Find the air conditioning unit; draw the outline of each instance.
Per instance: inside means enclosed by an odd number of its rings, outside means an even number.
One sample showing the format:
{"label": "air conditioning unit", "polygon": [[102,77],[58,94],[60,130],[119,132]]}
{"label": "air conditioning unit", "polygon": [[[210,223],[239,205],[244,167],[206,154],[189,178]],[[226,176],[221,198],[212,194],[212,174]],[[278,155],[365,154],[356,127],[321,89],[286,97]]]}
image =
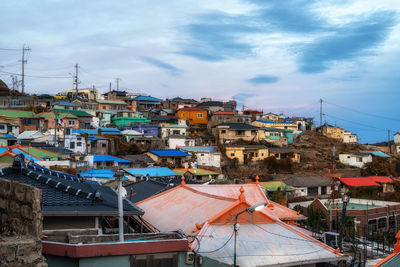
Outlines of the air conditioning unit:
{"label": "air conditioning unit", "polygon": [[186,264],[190,264],[190,265],[194,263],[194,253],[192,252],[186,252],[186,258],[185,262]]}

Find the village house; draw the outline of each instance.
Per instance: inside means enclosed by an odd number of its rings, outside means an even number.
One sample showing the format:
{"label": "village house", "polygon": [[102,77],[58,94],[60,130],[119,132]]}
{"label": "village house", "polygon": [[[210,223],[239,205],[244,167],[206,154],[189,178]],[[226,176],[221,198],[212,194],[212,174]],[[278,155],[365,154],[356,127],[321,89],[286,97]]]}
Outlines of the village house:
{"label": "village house", "polygon": [[358,139],[357,135],[343,129],[337,126],[332,126],[326,123],[325,124],[318,128],[316,129],[319,131],[325,136],[339,140],[345,143],[355,143],[359,140]]}
{"label": "village house", "polygon": [[112,115],[111,120],[111,122],[115,124],[118,128],[122,128],[127,126],[138,125],[145,125],[150,124],[151,121],[145,117],[138,113],[134,111],[124,110],[120,111],[119,111],[114,115]]}
{"label": "village house", "polygon": [[59,109],[72,110],[76,110],[80,109],[80,105],[66,101],[56,101],[58,102],[54,102],[50,105],[54,108],[52,109]]}
{"label": "village house", "polygon": [[186,146],[195,146],[195,139],[189,137],[184,135],[172,135],[168,137],[167,138],[167,144],[169,149],[176,149],[177,147]]}
{"label": "village house", "polygon": [[65,95],[70,99],[75,98],[84,100],[95,101],[98,99],[98,89],[96,88],[86,88],[81,89],[77,89],[79,90],[73,89],[65,91]]}
{"label": "village house", "polygon": [[162,107],[165,108],[173,110],[176,110],[187,107],[196,107],[198,103],[196,100],[192,99],[184,99],[180,97],[176,97],[171,99],[167,99],[164,101],[162,101]]}
{"label": "village house", "polygon": [[332,179],[324,176],[293,176],[282,181],[293,189],[292,196],[295,197],[317,197],[326,196],[331,194],[331,187]]}
{"label": "village house", "polygon": [[272,121],[256,120],[257,121],[253,121],[252,125],[259,127],[273,128],[285,130],[292,130],[295,135],[298,131],[298,127],[296,123],[290,122],[276,122]]}
{"label": "village house", "polygon": [[399,154],[400,152],[400,132],[398,132],[394,134],[393,143],[393,147],[392,151],[395,153]]}
{"label": "village house", "polygon": [[207,110],[209,114],[212,114],[218,111],[224,111],[224,105],[222,101],[213,101],[209,98],[202,98],[200,102],[197,106],[197,107],[202,108]]}
{"label": "village house", "polygon": [[108,110],[112,111],[125,110],[126,108],[126,102],[119,100],[96,100],[96,101],[98,104],[98,110]]}
{"label": "village house", "polygon": [[[64,146],[72,151],[77,154],[108,154],[110,149],[110,142],[109,138],[101,135],[106,134],[110,134],[105,130],[104,132],[100,130],[94,129],[88,130],[90,129],[70,129],[70,131],[67,131],[65,137],[64,142]],[[102,129],[107,129],[106,127]]]}
{"label": "village house", "polygon": [[43,130],[49,130],[54,129],[57,127],[59,132],[60,131],[64,131],[64,128],[69,128],[76,129],[80,128],[79,126],[79,122],[78,117],[70,113],[48,112],[44,112],[37,115],[42,118],[43,118]]}
{"label": "village house", "polygon": [[164,167],[148,167],[146,168],[126,168],[122,169],[127,173],[125,175],[131,180],[136,181],[141,180],[145,180],[149,178],[151,179],[166,178],[174,178],[178,175],[175,172],[168,168]]}
{"label": "village house", "polygon": [[262,145],[226,145],[225,148],[225,153],[227,157],[233,160],[236,159],[239,164],[244,164],[250,162],[255,162],[260,161],[265,159],[269,156],[267,147]]}
{"label": "village house", "polygon": [[[400,203],[398,202],[385,201],[350,198],[347,208],[346,215],[353,219],[355,223],[354,227],[358,237],[361,237],[386,231],[390,229],[400,229]],[[289,207],[299,206],[303,208],[303,212],[307,217],[307,207],[311,207],[315,210],[320,210],[327,219],[328,229],[331,231],[339,232],[343,203],[342,199],[316,199],[312,201],[300,202],[294,202],[289,204]]]}
{"label": "village house", "polygon": [[131,161],[113,156],[104,154],[93,154],[95,155],[88,156],[88,163],[89,167],[91,167],[95,169],[101,169],[113,167],[118,168],[127,168],[132,167],[133,163]]}
{"label": "village house", "polygon": [[393,192],[395,191],[393,183],[397,181],[398,183],[400,180],[395,178],[384,176],[370,176],[368,177],[347,177],[339,178],[339,180],[341,184],[342,190],[340,190],[344,193],[348,193],[349,190],[354,189],[360,189],[374,187],[379,187],[381,192],[384,193]]}
{"label": "village house", "polygon": [[38,116],[33,112],[32,111],[12,110],[0,110],[0,119],[5,122],[7,123],[14,124],[14,125],[18,124],[19,131],[22,132],[26,130],[40,130],[43,125],[43,119]]}
{"label": "village house", "polygon": [[24,131],[17,136],[17,139],[19,143],[24,142],[50,142],[54,143],[55,135],[53,130],[53,133],[52,133],[48,131],[43,133],[39,131]]}
{"label": "village house", "polygon": [[18,139],[14,136],[6,133],[0,133],[0,146],[11,146],[16,144],[17,140]]}
{"label": "village house", "polygon": [[157,137],[159,136],[159,132],[160,126],[155,124],[144,124],[146,125],[138,124],[134,124],[136,125],[132,125],[123,127],[124,130],[133,130],[140,133],[145,137]]}
{"label": "village house", "polygon": [[273,122],[284,121],[282,120],[286,117],[282,114],[278,115],[279,114],[275,114],[270,112],[265,114],[260,117],[260,120],[269,121],[275,121]]}
{"label": "village house", "polygon": [[269,143],[270,143],[277,146],[285,146],[293,143],[293,131],[291,130],[284,130],[275,128],[263,127],[264,128],[260,128],[261,133],[260,135],[260,139],[263,139]]}
{"label": "village house", "polygon": [[251,116],[242,114],[231,111],[218,111],[211,115],[208,125],[208,128],[211,128],[219,124],[224,123],[242,123],[251,124]]}
{"label": "village house", "polygon": [[259,120],[262,115],[263,115],[263,111],[247,109],[248,110],[245,110],[241,111],[246,115],[250,115],[251,117],[251,121]]}
{"label": "village house", "polygon": [[136,111],[147,111],[147,110],[156,108],[157,109],[161,107],[161,101],[163,100],[150,96],[140,95],[142,96],[138,96],[131,99],[131,105],[137,106],[136,107]]}
{"label": "village house", "polygon": [[129,92],[123,91],[112,90],[110,91],[103,94],[102,93],[102,97],[106,100],[118,100],[123,101],[127,100],[128,96],[129,96],[128,93]]}
{"label": "village house", "polygon": [[186,120],[188,124],[189,125],[207,125],[208,121],[207,114],[207,110],[202,108],[194,107],[185,107],[187,108],[182,108],[177,110],[177,117],[180,119]]}
{"label": "village house", "polygon": [[[187,235],[194,235],[198,238],[191,244],[191,248],[202,247],[197,253],[207,259],[216,261],[210,266],[232,266],[234,259],[232,231],[235,221],[235,214],[240,227],[238,234],[239,238],[237,244],[237,264],[241,266],[272,266],[277,265],[295,266],[301,261],[303,265],[340,261],[348,258],[289,225],[296,220],[305,218],[296,212],[267,199],[258,183],[238,185],[199,185],[182,183],[180,185],[137,203],[140,208],[146,211],[142,218],[160,231],[174,231],[178,229]],[[243,212],[254,204],[265,205],[256,212]],[[265,255],[265,251],[274,251],[277,256],[272,257]],[[281,236],[291,236],[290,240]],[[171,202],[175,205],[164,205]],[[311,251],[319,251],[312,253],[307,253]],[[307,240],[313,242],[303,242]]]}
{"label": "village house", "polygon": [[258,141],[259,139],[260,129],[257,127],[249,124],[239,123],[223,123],[214,127],[213,132],[214,134],[219,140],[222,143],[239,140],[252,141]]}
{"label": "village house", "polygon": [[193,156],[194,154],[194,159],[198,167],[205,167],[220,168],[221,166],[221,154],[215,146],[180,146],[176,148],[184,151]]}
{"label": "village house", "polygon": [[182,165],[185,160],[189,155],[189,154],[177,149],[171,149],[167,150],[151,150],[145,153],[149,156],[157,163],[160,164],[165,164],[167,163],[177,165]]}
{"label": "village house", "polygon": [[177,168],[172,170],[179,176],[183,176],[187,179],[198,182],[202,182],[203,183],[209,181],[218,179],[221,173],[217,172],[199,168]]}
{"label": "village house", "polygon": [[78,126],[82,129],[88,129],[92,126],[94,126],[94,122],[98,119],[94,115],[91,114],[86,111],[82,110],[76,110],[58,109],[54,109],[55,112],[62,113],[68,113],[73,115],[76,116],[79,122]]}
{"label": "village house", "polygon": [[371,154],[361,153],[342,153],[340,154],[339,155],[339,160],[342,164],[360,168],[363,168],[366,163],[372,162],[372,156]]}
{"label": "village house", "polygon": [[270,157],[274,157],[279,160],[288,158],[291,159],[292,162],[296,163],[300,163],[300,152],[295,149],[286,148],[282,147],[283,148],[274,147],[270,147],[272,148],[268,148],[269,155]]}
{"label": "village house", "polygon": [[346,143],[356,143],[358,142],[358,138],[357,134],[354,134],[348,131],[344,130],[343,137],[343,142]]}
{"label": "village house", "polygon": [[6,134],[10,134],[15,136],[19,134],[20,133],[19,129],[19,125],[18,122],[7,122],[1,119],[0,120],[0,133]]}
{"label": "village house", "polygon": [[162,138],[166,138],[172,135],[182,135],[186,136],[187,135],[187,131],[189,127],[186,125],[186,121],[181,119],[180,118],[177,124],[167,123],[160,123],[160,137]]}

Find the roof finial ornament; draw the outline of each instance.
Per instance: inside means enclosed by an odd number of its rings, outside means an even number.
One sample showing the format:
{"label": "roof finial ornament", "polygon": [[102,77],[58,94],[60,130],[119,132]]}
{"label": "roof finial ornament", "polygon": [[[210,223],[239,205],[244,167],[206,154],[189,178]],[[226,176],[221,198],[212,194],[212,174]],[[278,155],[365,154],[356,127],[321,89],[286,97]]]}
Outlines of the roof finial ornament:
{"label": "roof finial ornament", "polygon": [[185,185],[186,184],[184,175],[182,175],[181,180],[181,185]]}
{"label": "roof finial ornament", "polygon": [[245,195],[244,194],[245,190],[243,186],[241,186],[240,189],[240,193],[239,198],[240,202],[245,202]]}
{"label": "roof finial ornament", "polygon": [[256,184],[259,184],[259,177],[260,176],[256,175],[255,180],[256,180]]}

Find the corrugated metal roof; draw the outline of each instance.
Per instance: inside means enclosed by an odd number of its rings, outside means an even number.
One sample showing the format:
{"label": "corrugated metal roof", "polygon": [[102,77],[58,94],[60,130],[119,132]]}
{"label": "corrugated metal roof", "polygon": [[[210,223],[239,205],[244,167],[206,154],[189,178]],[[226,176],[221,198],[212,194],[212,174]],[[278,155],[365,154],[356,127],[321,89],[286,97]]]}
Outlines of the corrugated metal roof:
{"label": "corrugated metal roof", "polygon": [[126,171],[128,173],[137,177],[147,176],[152,177],[161,177],[176,176],[176,173],[171,170],[172,169],[166,168],[126,168],[122,170]]}
{"label": "corrugated metal roof", "polygon": [[170,150],[150,150],[149,152],[159,157],[173,157],[177,156],[178,157],[183,157],[188,156],[190,155],[180,150],[176,149],[172,149]]}
{"label": "corrugated metal roof", "polygon": [[66,101],[60,101],[52,103],[52,106],[56,105],[63,106],[76,107],[80,107],[80,105]]}
{"label": "corrugated metal roof", "polygon": [[126,163],[132,163],[131,161],[124,159],[108,155],[102,155],[96,154],[94,155],[93,156],[93,161],[96,162],[109,162]]}
{"label": "corrugated metal roof", "polygon": [[191,146],[193,147],[187,146],[182,146],[177,148],[179,149],[192,152],[203,151],[208,152],[212,152],[216,151],[216,147],[214,146]]}
{"label": "corrugated metal roof", "polygon": [[391,157],[385,153],[381,151],[360,151],[360,153],[365,154],[371,154],[375,156],[384,157]]}
{"label": "corrugated metal roof", "polygon": [[139,101],[154,101],[158,102],[162,100],[154,97],[148,96],[139,96],[135,98],[132,100]]}
{"label": "corrugated metal roof", "polygon": [[[317,240],[306,238],[301,234],[288,226],[286,227],[278,223],[252,224],[240,224],[237,239],[237,264],[240,266],[290,266],[333,261],[331,262],[347,259],[341,255],[335,254],[332,250]],[[206,225],[206,229],[199,234],[200,242],[200,248],[198,253],[202,255],[226,264],[233,265],[234,251],[233,224],[224,225],[216,224]],[[211,251],[215,252],[207,253]]]}
{"label": "corrugated metal roof", "polygon": [[13,138],[13,139],[17,137],[14,136],[6,133],[2,133],[0,134],[8,138]]}
{"label": "corrugated metal roof", "polygon": [[354,187],[373,186],[381,186],[382,183],[392,183],[393,181],[394,180],[390,177],[384,176],[372,176],[368,177],[351,177],[339,178],[340,181],[347,186]]}
{"label": "corrugated metal roof", "polygon": [[384,259],[380,262],[377,264],[373,266],[375,267],[396,267],[400,266],[400,253],[394,253],[388,256],[388,257]]}
{"label": "corrugated metal roof", "polygon": [[194,175],[202,176],[211,175],[217,175],[220,173],[204,169],[196,168],[178,168],[173,170],[177,175],[182,175],[188,172]]}

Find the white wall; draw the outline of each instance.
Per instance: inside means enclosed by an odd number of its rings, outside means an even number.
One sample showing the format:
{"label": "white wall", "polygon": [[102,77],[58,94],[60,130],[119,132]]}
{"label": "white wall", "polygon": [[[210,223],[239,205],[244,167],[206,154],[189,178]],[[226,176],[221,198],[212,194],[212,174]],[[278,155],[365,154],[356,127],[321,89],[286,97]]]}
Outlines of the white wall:
{"label": "white wall", "polygon": [[[64,147],[74,152],[75,153],[79,153],[83,154],[86,153],[86,143],[84,137],[75,135],[76,134],[71,134],[73,135],[66,135],[65,138]],[[75,143],[75,147],[73,148],[70,147],[71,143],[72,142],[73,142]],[[77,146],[78,141],[79,142],[81,142],[81,146]]]}
{"label": "white wall", "polygon": [[217,167],[218,169],[221,165],[221,153],[217,152],[204,152],[200,151],[202,152],[195,152],[195,153],[197,160],[196,160],[198,165],[203,166]]}
{"label": "white wall", "polygon": [[397,134],[397,132],[394,136],[394,143],[399,144],[400,144],[400,134]]}
{"label": "white wall", "polygon": [[363,168],[366,163],[372,162],[372,157],[371,155],[359,156],[355,156],[351,154],[340,154],[339,157],[339,161],[343,164],[360,168]]}
{"label": "white wall", "polygon": [[168,141],[168,147],[171,149],[176,149],[176,147],[181,146],[195,146],[195,140],[193,139],[175,138],[169,138]]}
{"label": "white wall", "polygon": [[345,132],[344,135],[343,142],[346,143],[356,143],[358,140],[358,138],[356,134],[348,133]]}

